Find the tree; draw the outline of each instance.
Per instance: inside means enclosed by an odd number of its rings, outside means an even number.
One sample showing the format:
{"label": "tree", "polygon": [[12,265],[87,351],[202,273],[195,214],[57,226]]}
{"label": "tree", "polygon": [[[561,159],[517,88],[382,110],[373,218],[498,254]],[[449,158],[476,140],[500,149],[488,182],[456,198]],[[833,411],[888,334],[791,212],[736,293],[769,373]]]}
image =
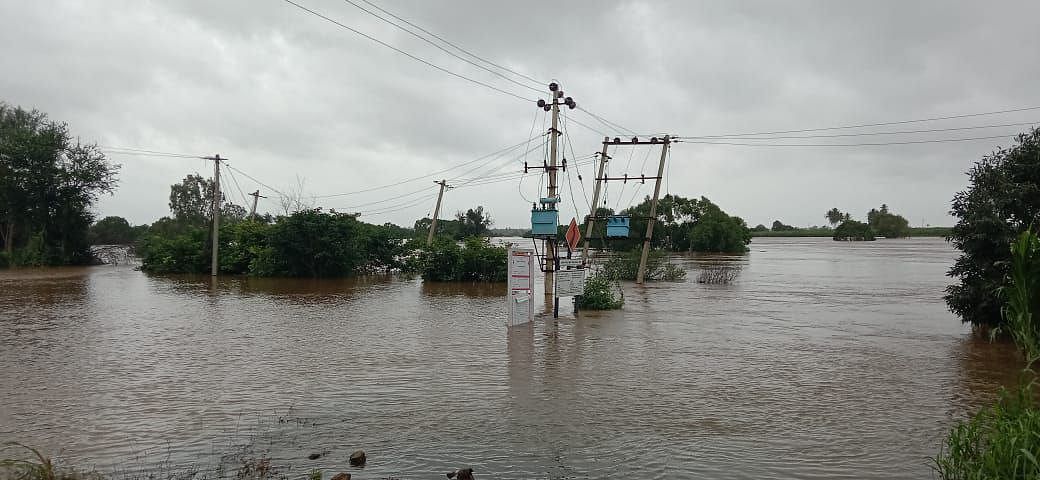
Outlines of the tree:
{"label": "tree", "polygon": [[212,218],[214,187],[214,182],[196,173],[187,176],[179,183],[171,185],[169,199],[169,208],[175,219],[194,224],[203,224]]}
{"label": "tree", "polygon": [[468,209],[464,214],[461,210],[456,213],[456,220],[459,224],[458,239],[484,235],[493,221],[490,214],[486,213],[483,206],[479,206],[475,209]]}
{"label": "tree", "polygon": [[958,282],[948,287],[945,299],[949,308],[964,321],[979,326],[997,327],[1002,324],[1000,293],[1006,284],[1010,254],[1009,244],[1040,217],[1040,128],[1018,135],[1013,146],[995,151],[979,160],[968,172],[970,186],[954,196],[950,214],[958,218],[949,238],[953,245],[962,252],[947,274]]}
{"label": "tree", "polygon": [[78,264],[90,262],[88,231],[93,219],[91,208],[101,194],[113,192],[117,182],[116,176],[119,166],[108,162],[97,146],[74,142],[66,124],[48,120],[45,114],[0,103],[0,238],[6,255],[14,264],[37,265]]}
{"label": "tree", "polygon": [[797,227],[792,226],[783,224],[780,220],[775,220],[772,224],[772,231],[776,232],[797,230]]}
{"label": "tree", "polygon": [[769,228],[762,224],[758,224],[750,230],[753,232],[760,232],[769,231]]}
{"label": "tree", "polygon": [[838,208],[834,207],[826,212],[825,217],[828,221],[832,227],[833,227],[841,223],[844,218],[844,216]]}
{"label": "tree", "polygon": [[875,234],[872,228],[867,224],[853,220],[846,220],[834,230],[832,240],[871,241],[875,240]]}
{"label": "tree", "polygon": [[116,216],[109,216],[100,220],[90,227],[89,234],[89,240],[91,245],[124,245],[132,243],[135,239],[135,232],[129,223],[125,218]]}
{"label": "tree", "polygon": [[909,221],[902,216],[891,213],[887,205],[883,203],[879,209],[871,209],[867,215],[867,222],[877,234],[887,238],[901,238],[909,236],[910,230],[909,225]]}

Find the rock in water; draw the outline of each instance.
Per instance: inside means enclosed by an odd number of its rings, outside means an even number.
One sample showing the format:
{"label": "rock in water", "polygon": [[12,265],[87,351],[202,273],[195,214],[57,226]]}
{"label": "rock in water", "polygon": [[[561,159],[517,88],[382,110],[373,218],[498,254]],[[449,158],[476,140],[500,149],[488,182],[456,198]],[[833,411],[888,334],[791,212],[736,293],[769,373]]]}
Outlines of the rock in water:
{"label": "rock in water", "polygon": [[447,478],[451,479],[460,480],[474,480],[473,469],[471,468],[465,468],[461,469],[457,469],[454,471],[447,474]]}
{"label": "rock in water", "polygon": [[310,460],[315,460],[321,457],[321,454],[317,453],[313,453],[308,456],[309,461]]}
{"label": "rock in water", "polygon": [[331,478],[331,480],[350,480],[351,478],[351,474],[347,473],[339,473]]}
{"label": "rock in water", "polygon": [[355,466],[364,466],[366,463],[366,453],[362,450],[357,450],[350,455],[349,460],[350,465]]}

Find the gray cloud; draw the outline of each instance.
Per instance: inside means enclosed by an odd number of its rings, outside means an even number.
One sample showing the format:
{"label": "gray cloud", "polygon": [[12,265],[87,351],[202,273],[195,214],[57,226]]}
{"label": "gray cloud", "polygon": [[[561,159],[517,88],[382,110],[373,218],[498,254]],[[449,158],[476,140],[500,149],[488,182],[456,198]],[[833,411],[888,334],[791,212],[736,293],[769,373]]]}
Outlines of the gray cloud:
{"label": "gray cloud", "polygon": [[[459,80],[307,14],[282,1],[265,1],[83,2],[54,0],[0,4],[5,26],[0,35],[0,99],[44,111],[70,124],[72,131],[100,144],[231,157],[232,165],[281,190],[304,178],[309,194],[330,194],[390,183],[465,162],[525,139],[532,127],[543,132],[542,114],[532,105]],[[540,80],[558,79],[581,106],[641,133],[669,132],[694,135],[797,129],[988,111],[1040,104],[1032,84],[1040,74],[1034,51],[1040,37],[1034,23],[1040,8],[1036,2],[597,2],[426,2],[416,0],[377,3],[481,55]],[[823,212],[834,205],[859,216],[884,201],[915,223],[949,224],[948,199],[966,184],[963,172],[981,156],[1009,139],[943,144],[817,148],[677,144],[672,153],[667,190],[687,196],[705,195],[751,223],[822,224]],[[167,187],[188,173],[212,168],[199,160],[112,155],[123,167],[120,190],[99,205],[101,215],[123,215],[140,224],[166,214]],[[305,5],[434,63],[532,99],[540,96],[462,62],[337,0],[300,0]],[[519,187],[516,181],[452,190],[446,198],[445,212],[484,204],[502,227],[526,223],[527,198],[535,196],[536,175]],[[332,208],[390,199],[371,208],[409,202],[403,195],[432,185],[433,177],[389,189],[321,202]],[[793,143],[851,143],[994,135],[1014,132],[1015,127],[986,130],[877,137],[789,140]],[[1040,110],[1006,115],[886,127],[890,130],[1036,121]],[[601,135],[569,123],[574,156],[598,151]],[[409,224],[433,207],[422,202],[409,209],[364,217],[370,221]],[[610,205],[651,192],[611,186]],[[517,171],[522,163],[502,160],[471,172]],[[569,112],[571,118],[608,133],[617,134],[582,112]],[[641,151],[628,172],[653,174],[656,152],[641,173]],[[610,169],[622,174],[628,153],[618,152]],[[569,189],[563,187],[565,217],[574,213]],[[573,186],[579,216],[586,210],[578,185]],[[590,195],[591,165],[581,170]],[[452,179],[469,167],[434,176]],[[239,176],[244,191],[258,186]]]}

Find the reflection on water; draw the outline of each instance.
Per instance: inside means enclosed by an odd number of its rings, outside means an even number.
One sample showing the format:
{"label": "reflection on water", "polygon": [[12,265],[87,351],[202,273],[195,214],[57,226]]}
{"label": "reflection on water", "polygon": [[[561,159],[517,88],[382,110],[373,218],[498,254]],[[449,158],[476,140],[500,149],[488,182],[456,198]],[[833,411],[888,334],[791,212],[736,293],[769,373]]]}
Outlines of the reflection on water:
{"label": "reflection on water", "polygon": [[[742,269],[732,285],[702,285],[694,282],[627,285],[624,311],[584,312],[575,319],[565,298],[559,320],[543,317],[528,326],[505,327],[505,285],[426,283],[414,277],[384,276],[329,280],[147,276],[124,266],[0,272],[0,439],[15,439],[52,450],[62,448],[69,459],[106,468],[125,465],[141,450],[180,463],[213,462],[225,437],[267,429],[265,446],[276,459],[297,463],[296,474],[317,468],[340,468],[351,451],[363,447],[369,454],[368,477],[440,475],[462,464],[495,478],[835,478],[931,478],[928,462],[950,424],[992,399],[999,385],[1013,383],[1018,362],[1008,345],[977,339],[945,309],[941,297],[954,252],[941,240],[919,239],[852,244],[816,239],[757,239],[746,256],[683,255],[672,258],[695,276],[698,269],[722,261]],[[267,422],[291,407],[306,428]],[[330,454],[309,464],[307,454],[324,449]]]}

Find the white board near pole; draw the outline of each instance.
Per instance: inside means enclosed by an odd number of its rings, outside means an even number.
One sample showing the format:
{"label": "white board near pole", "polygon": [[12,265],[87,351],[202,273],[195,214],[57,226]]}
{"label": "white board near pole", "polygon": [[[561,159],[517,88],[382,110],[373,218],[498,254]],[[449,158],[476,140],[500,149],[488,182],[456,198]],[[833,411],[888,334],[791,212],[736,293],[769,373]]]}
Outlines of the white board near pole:
{"label": "white board near pole", "polygon": [[556,271],[556,297],[578,296],[582,295],[584,290],[585,270],[581,269],[563,270]]}
{"label": "white board near pole", "polygon": [[507,251],[508,273],[507,312],[508,318],[506,323],[510,326],[521,325],[532,321],[534,312],[533,292],[534,282],[534,253],[532,249],[511,248]]}

